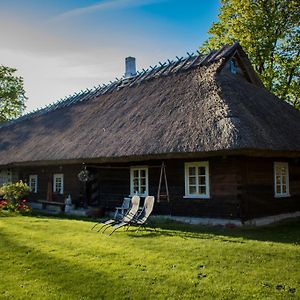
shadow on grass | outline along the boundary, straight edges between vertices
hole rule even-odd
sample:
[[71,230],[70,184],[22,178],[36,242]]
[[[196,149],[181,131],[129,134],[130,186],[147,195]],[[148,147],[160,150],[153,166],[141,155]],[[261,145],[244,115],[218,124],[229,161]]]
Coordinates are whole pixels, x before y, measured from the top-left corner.
[[[251,240],[293,244],[300,245],[300,218],[284,221],[272,225],[261,227],[227,228],[223,226],[190,225],[169,221],[153,222],[147,227],[140,230],[141,234],[137,234],[132,230],[128,232],[131,237],[139,237],[172,236],[177,236],[186,239],[190,238],[201,239],[216,239],[231,243],[246,243],[242,240]],[[152,230],[156,227],[156,231]]]
[[[29,296],[35,297],[57,293],[58,297],[69,299],[76,299],[93,296],[96,298],[100,296],[102,299],[108,291],[106,287],[111,287],[115,286],[114,281],[110,280],[106,273],[101,270],[94,270],[90,268],[86,268],[81,264],[73,263],[62,258],[57,258],[50,254],[51,250],[47,253],[43,252],[36,248],[32,248],[21,244],[14,240],[15,237],[0,231],[1,249],[14,255],[9,255],[10,263],[17,264],[21,270],[16,270],[21,274],[25,269],[30,271],[22,281],[21,289],[15,291],[21,298]],[[31,280],[39,281],[41,286],[38,295],[34,292],[26,291],[22,288],[27,286],[26,280],[33,281]],[[87,291],[87,284],[97,281],[97,288],[93,291]],[[9,292],[9,288],[3,289],[2,294]],[[8,271],[7,275],[15,276]],[[32,288],[32,291],[37,290]],[[99,293],[99,288],[102,293]]]
[[[147,227],[140,230],[139,233],[135,233],[134,226],[128,231],[128,235],[132,238],[152,237],[154,238],[158,236],[176,236],[187,239],[187,238],[204,239],[221,239],[224,241],[232,243],[244,243],[243,239],[248,240],[252,240],[281,243],[286,243],[300,245],[300,218],[282,221],[271,225],[260,227],[239,227],[229,228],[222,226],[194,225],[186,224],[164,219],[158,219],[150,221],[150,223]],[[95,223],[99,221],[99,218],[83,216],[66,215],[64,214],[53,215],[34,213],[32,216],[36,218],[47,219],[62,219],[86,221]],[[115,235],[123,230],[119,230],[113,234]],[[107,219],[102,218],[102,221]],[[231,238],[236,238],[235,240]]]

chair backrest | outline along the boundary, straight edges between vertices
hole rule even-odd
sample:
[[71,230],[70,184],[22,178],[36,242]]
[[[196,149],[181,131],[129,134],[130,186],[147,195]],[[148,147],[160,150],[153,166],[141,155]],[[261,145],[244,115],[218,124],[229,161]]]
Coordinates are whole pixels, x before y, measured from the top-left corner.
[[137,221],[138,224],[144,224],[152,212],[153,211],[154,203],[155,199],[154,196],[147,196],[145,199],[144,204],[143,213],[139,219]]
[[130,198],[124,198],[122,205],[122,208],[125,209],[129,209],[130,208],[131,200]]
[[131,202],[131,206],[130,208],[124,217],[122,221],[125,222],[130,222],[134,217],[137,213],[139,208],[140,198],[140,197],[135,195],[135,196],[132,197]]

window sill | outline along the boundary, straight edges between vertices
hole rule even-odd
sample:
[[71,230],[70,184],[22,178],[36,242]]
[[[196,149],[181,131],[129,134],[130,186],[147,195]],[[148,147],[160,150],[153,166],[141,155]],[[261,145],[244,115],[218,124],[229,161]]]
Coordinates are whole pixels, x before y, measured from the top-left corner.
[[186,195],[182,197],[185,199],[210,199],[210,196],[206,195]]
[[132,194],[128,196],[128,197],[132,198],[133,196],[146,197],[150,195],[147,194]]
[[292,196],[289,194],[285,194],[283,195],[274,195],[274,198],[287,198]]

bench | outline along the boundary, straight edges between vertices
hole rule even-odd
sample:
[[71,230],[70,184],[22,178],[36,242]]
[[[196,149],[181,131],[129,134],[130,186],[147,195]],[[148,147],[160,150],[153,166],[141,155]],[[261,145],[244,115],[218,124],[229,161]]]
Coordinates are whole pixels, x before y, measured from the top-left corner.
[[38,202],[42,204],[42,208],[45,209],[46,209],[47,205],[50,205],[59,206],[61,210],[61,212],[64,212],[65,210],[65,203],[61,202],[50,201],[44,200],[38,200]]

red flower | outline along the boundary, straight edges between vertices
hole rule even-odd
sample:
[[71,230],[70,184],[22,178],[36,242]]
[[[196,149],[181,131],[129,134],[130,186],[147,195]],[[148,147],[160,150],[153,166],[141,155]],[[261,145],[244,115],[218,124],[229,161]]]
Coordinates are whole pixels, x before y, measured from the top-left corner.
[[26,200],[24,199],[20,201],[23,203],[26,203]]

